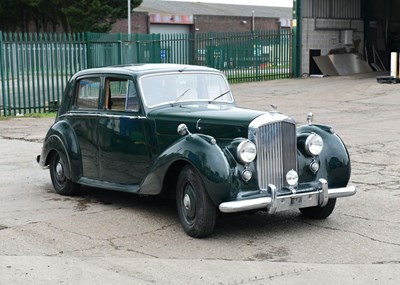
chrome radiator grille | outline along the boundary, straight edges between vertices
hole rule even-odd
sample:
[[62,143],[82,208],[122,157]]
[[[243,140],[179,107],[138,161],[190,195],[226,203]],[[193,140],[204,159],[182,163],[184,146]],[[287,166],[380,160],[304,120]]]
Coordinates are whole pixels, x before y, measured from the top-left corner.
[[255,143],[257,147],[257,152],[256,165],[257,169],[259,186],[263,189],[267,189],[268,184],[274,184],[279,190],[286,185],[286,174],[289,170],[293,169],[297,171],[297,163],[296,128],[294,123],[286,122],[275,122],[258,127],[255,131]]

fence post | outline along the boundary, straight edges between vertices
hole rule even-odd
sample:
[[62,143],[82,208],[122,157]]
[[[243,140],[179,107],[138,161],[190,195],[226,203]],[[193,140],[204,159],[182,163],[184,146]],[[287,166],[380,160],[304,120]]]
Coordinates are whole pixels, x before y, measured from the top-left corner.
[[92,66],[91,57],[92,59],[91,48],[91,33],[89,32],[85,32],[86,42],[86,50],[87,68],[91,68]]
[[137,63],[143,63],[141,58],[140,43],[141,45],[140,40],[140,36],[138,33],[136,36],[137,52]]
[[0,66],[1,84],[2,103],[2,107],[0,111],[0,116],[1,116],[3,112],[3,115],[6,115],[6,104],[5,97],[6,99],[5,92],[5,81],[4,74],[3,55],[3,34],[1,30],[0,32]]
[[293,76],[298,78],[301,74],[301,23],[302,25],[301,20],[302,19],[301,14],[301,5],[300,1],[294,1],[293,14],[293,18],[292,33],[292,57],[293,65],[292,63],[293,71]]
[[124,63],[123,58],[123,41],[122,34],[120,33],[118,33],[118,52],[117,50],[118,56],[118,62],[119,60],[118,64],[122,64]]

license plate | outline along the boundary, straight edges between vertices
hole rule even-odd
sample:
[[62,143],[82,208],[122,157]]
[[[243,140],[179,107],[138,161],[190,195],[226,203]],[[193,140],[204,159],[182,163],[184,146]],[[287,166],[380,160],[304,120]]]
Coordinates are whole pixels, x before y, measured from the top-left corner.
[[291,198],[291,205],[301,205],[302,203],[302,197],[298,197],[294,198]]

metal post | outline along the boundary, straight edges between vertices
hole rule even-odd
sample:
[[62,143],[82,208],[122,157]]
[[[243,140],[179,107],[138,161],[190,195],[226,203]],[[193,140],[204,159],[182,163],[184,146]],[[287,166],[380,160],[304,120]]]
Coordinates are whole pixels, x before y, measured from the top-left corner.
[[292,34],[292,62],[293,62],[292,66],[293,70],[292,71],[294,77],[299,77],[301,74],[301,64],[302,60],[301,56],[302,56],[301,50],[302,48],[301,44],[302,38],[302,30],[301,28],[302,24],[301,19],[302,21],[301,10],[301,0],[293,0],[293,11]]
[[3,112],[4,117],[5,116],[7,115],[6,110],[6,96],[5,91],[6,93],[5,85],[5,81],[3,65],[3,53],[2,55],[3,46],[2,42],[3,38],[3,34],[0,30],[0,67],[1,85],[2,101],[2,105],[3,105],[2,109],[0,112],[0,116],[1,116]]
[[131,32],[131,0],[128,0],[128,33],[130,36]]
[[252,14],[252,22],[251,31],[254,32],[255,28],[255,12],[253,9]]
[[85,32],[86,42],[86,68],[91,68],[95,66],[92,66],[93,62],[92,59],[91,42],[91,33],[89,32]]

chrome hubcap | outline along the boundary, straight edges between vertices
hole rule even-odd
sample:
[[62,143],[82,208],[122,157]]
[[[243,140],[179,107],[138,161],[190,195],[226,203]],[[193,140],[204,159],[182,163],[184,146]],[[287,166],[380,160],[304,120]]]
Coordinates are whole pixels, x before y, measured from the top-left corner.
[[54,177],[58,185],[59,184],[61,186],[64,184],[66,179],[64,171],[63,165],[60,159],[56,162],[55,168],[54,171],[55,169]]
[[185,219],[189,224],[193,223],[193,222],[196,217],[196,196],[194,192],[194,190],[191,184],[189,182],[185,187],[181,202],[181,206]]
[[183,199],[183,203],[186,210],[189,210],[191,206],[191,203],[190,198],[188,194],[185,194],[184,198]]
[[57,163],[56,168],[56,172],[59,177],[62,177],[63,175],[63,167],[61,163]]

